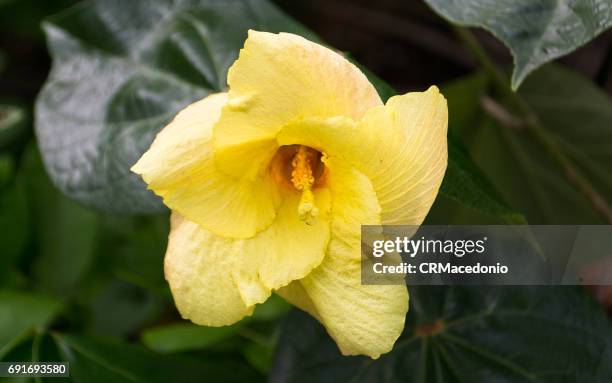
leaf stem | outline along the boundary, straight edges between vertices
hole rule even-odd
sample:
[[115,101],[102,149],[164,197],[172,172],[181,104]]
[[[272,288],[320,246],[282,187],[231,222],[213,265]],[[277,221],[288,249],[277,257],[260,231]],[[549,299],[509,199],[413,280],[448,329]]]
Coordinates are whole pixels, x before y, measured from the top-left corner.
[[568,181],[576,187],[590,202],[594,210],[604,218],[607,222],[612,224],[612,209],[609,204],[565,153],[552,134],[543,125],[537,115],[522,97],[517,93],[511,90],[507,77],[496,66],[470,31],[464,28],[453,27],[456,34],[477,59],[492,79],[497,89],[522,116],[525,125],[551,158],[561,167]]

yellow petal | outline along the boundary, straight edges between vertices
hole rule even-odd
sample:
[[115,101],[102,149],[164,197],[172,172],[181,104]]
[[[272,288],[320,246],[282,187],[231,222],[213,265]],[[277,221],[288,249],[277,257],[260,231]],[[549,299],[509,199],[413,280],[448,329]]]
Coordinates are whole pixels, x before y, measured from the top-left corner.
[[[392,117],[394,123],[403,133],[402,142],[395,149],[397,163],[390,159],[381,164],[370,161],[366,168],[376,186],[377,194],[383,208],[383,224],[404,224],[417,225],[422,223],[437,195],[446,170],[448,157],[447,138],[448,111],[446,101],[435,86],[422,93],[411,93],[389,99],[385,108]],[[364,123],[374,129],[378,126],[379,121],[365,117]],[[378,158],[385,159],[383,154]]]
[[309,301],[313,303],[318,317],[337,344],[343,355],[367,355],[374,359],[391,350],[395,342],[402,332],[408,307],[408,293],[405,285],[362,285],[360,280],[361,270],[359,261],[354,260],[350,261],[340,259],[354,256],[354,251],[344,253],[331,249],[322,264],[304,279],[299,281],[308,297],[298,300],[296,307]]
[[313,315],[322,323],[338,345],[343,355],[355,355],[364,354],[374,358],[390,350],[402,331],[408,306],[408,296],[406,286],[402,285],[386,286],[370,286],[361,284],[360,247],[360,224],[380,224],[380,207],[370,181],[362,174],[356,170],[332,159],[328,159],[326,164],[330,167],[329,180],[329,187],[332,193],[333,206],[332,211],[332,236],[326,256],[321,265],[307,276],[278,291],[279,295]]
[[210,326],[222,326],[231,324],[252,313],[253,308],[246,305],[242,298],[239,290],[229,272],[235,264],[235,258],[219,251],[207,251],[211,246],[209,239],[215,235],[173,212],[171,222],[171,230],[165,260],[165,276],[168,281],[177,307],[183,318],[189,319],[198,324]]
[[371,180],[382,209],[381,217],[383,224],[394,224],[417,225],[422,222],[434,201],[442,181],[447,164],[447,110],[446,101],[436,87],[431,87],[428,91],[419,93],[409,93],[402,96],[391,97],[385,106],[373,108],[358,123],[346,118],[316,119],[306,119],[288,125],[279,132],[278,141],[279,145],[296,144],[308,145],[325,153],[330,157],[353,164]]
[[372,107],[382,104],[377,92],[361,71],[338,53],[296,35],[285,33],[275,34],[251,30],[238,59],[228,72],[229,100],[214,131],[217,161],[221,169],[237,177],[255,178],[275,152],[275,136],[279,129],[289,122],[306,116],[317,117],[345,116],[354,119],[359,119]]
[[330,238],[330,211],[331,201],[328,189],[320,189],[315,192],[315,202],[320,212],[311,226],[302,222],[297,213],[300,194],[287,192],[279,209],[277,218],[272,225],[254,237],[247,239],[232,239],[220,237],[173,213],[172,227],[166,259],[166,278],[170,285],[177,307],[183,316],[199,324],[217,326],[230,324],[249,314],[253,305],[264,302],[273,289],[277,289],[305,276],[321,263]]
[[273,222],[280,199],[275,182],[269,177],[262,177],[252,181],[235,179],[217,170],[213,157],[212,142],[212,127],[219,117],[221,109],[227,100],[227,94],[214,94],[189,106],[178,114],[175,119],[158,134],[151,147],[132,168],[134,172],[140,174],[151,189],[162,198],[167,206],[192,221],[221,236],[240,238],[247,238],[266,228]]
[[310,298],[308,294],[299,280],[297,280],[275,291],[275,293],[298,308],[308,313],[322,323],[323,323],[314,303]]
[[258,276],[264,286],[268,289],[277,289],[295,280],[303,278],[322,262],[330,239],[331,206],[332,202],[328,189],[316,189],[314,193],[314,202],[320,212],[311,224],[306,224],[298,214],[299,194],[290,192],[283,199],[283,203],[279,209],[276,221],[267,229],[254,238],[245,240],[235,240],[237,248],[242,254],[242,262],[245,269]]

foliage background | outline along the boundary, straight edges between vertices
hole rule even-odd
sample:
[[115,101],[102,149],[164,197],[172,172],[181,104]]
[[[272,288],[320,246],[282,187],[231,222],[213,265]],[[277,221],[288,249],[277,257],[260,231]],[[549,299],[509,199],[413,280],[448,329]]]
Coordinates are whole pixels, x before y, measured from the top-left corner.
[[[70,0],[0,0],[0,357],[3,361],[64,360],[71,362],[71,380],[78,382],[249,381],[300,382],[304,381],[537,382],[612,382],[612,327],[604,312],[612,306],[612,294],[606,286],[550,288],[412,288],[411,307],[406,330],[393,352],[374,362],[363,358],[342,358],[319,324],[276,298],[257,308],[255,316],[231,327],[215,329],[194,326],[180,319],[163,278],[162,265],[168,227],[167,214],[118,214],[90,208],[96,201],[80,198],[78,203],[64,195],[55,185],[67,191],[54,170],[51,180],[43,164],[39,147],[61,141],[70,132],[46,130],[38,114],[36,142],[34,131],[34,105],[52,65],[40,22],[78,2]],[[278,0],[277,5],[328,44],[345,53],[400,92],[423,89],[432,84],[440,85],[449,101],[452,162],[442,192],[427,220],[431,223],[486,223],[597,224],[611,222],[607,206],[612,200],[612,31],[604,32],[589,43],[530,75],[515,95],[510,90],[511,57],[508,49],[487,31],[456,29],[422,2],[404,1]],[[110,37],[96,33],[95,25],[74,25],[51,17],[51,21],[101,45],[109,44]],[[276,12],[263,1],[254,1],[256,15],[281,30],[287,21],[265,19]],[[246,31],[237,29],[230,37],[240,44]],[[453,2],[429,1],[445,9]],[[90,181],[106,184],[105,173]],[[239,22],[242,15],[227,14],[228,20]],[[174,65],[173,71],[188,77],[186,70]],[[379,82],[381,94],[394,91]],[[547,1],[530,2],[543,8]],[[49,100],[40,95],[39,107]],[[146,138],[136,146],[147,147]],[[70,164],[78,171],[82,163]]]

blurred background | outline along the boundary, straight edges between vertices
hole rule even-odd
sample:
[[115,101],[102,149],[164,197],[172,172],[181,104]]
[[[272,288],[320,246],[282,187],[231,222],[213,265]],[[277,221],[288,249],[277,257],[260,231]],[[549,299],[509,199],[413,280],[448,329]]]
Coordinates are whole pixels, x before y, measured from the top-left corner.
[[[34,102],[50,71],[50,58],[40,21],[78,2],[74,0],[0,0],[0,360],[63,360],[72,354],[71,362],[83,364],[75,381],[117,381],[121,380],[90,361],[101,355],[122,354],[116,343],[97,343],[71,334],[117,339],[140,348],[122,357],[126,368],[152,369],[159,374],[155,379],[171,381],[177,365],[197,381],[205,374],[212,381],[265,381],[271,370],[281,326],[291,308],[278,297],[257,308],[254,316],[236,325],[221,329],[200,328],[180,320],[163,277],[163,259],[169,222],[166,214],[125,216],[97,212],[66,198],[54,185],[45,171],[34,135]],[[495,191],[517,212],[524,215],[530,223],[557,224],[598,224],[607,222],[576,189],[561,173],[538,173],[546,164],[538,159],[542,150],[524,143],[525,154],[517,159],[496,148],[497,136],[484,136],[475,128],[515,124],[512,113],[484,96],[482,117],[474,118],[466,106],[470,92],[477,93],[482,64],[464,45],[450,25],[421,1],[379,0],[375,2],[363,0],[275,0],[279,7],[320,36],[324,42],[349,55],[400,92],[425,89],[432,84],[438,84],[449,99],[451,130],[482,169]],[[588,136],[594,126],[607,126],[607,134],[590,137],[595,140],[610,139],[592,151],[597,160],[606,161],[612,154],[611,110],[606,110],[606,98],[612,95],[612,30],[608,30],[572,53],[557,60],[553,72],[535,73],[520,90],[545,115],[540,118],[563,131],[566,123]],[[497,219],[458,207],[441,197],[427,221],[433,223],[500,223]],[[510,72],[513,60],[507,48],[487,32],[474,28],[473,35],[496,65],[505,72]],[[597,104],[602,116],[594,116],[587,107],[569,116],[557,114],[564,106],[572,110],[567,98],[560,100],[541,100],[547,96],[541,89],[569,97],[574,93],[576,103]],[[590,286],[591,299],[610,313],[612,293],[608,287]],[[595,169],[595,184],[602,183],[601,194],[610,201],[610,162]],[[533,188],[556,196],[542,203],[527,182],[532,178],[544,183]],[[513,173],[521,162],[528,170],[524,179]],[[555,89],[557,83],[570,84],[570,89]],[[567,70],[572,72],[567,81],[553,76],[565,76]],[[570,134],[566,140],[577,142]]]

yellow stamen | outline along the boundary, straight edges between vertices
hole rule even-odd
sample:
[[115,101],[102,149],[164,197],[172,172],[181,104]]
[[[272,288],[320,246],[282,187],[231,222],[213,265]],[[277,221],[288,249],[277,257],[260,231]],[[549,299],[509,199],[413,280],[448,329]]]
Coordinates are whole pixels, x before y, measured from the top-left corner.
[[315,217],[320,213],[314,202],[314,196],[312,192],[312,187],[315,181],[312,169],[311,160],[312,155],[317,153],[314,150],[305,146],[300,146],[292,161],[291,181],[296,189],[302,191],[302,195],[298,207],[298,212],[300,219],[309,225],[313,225]]

